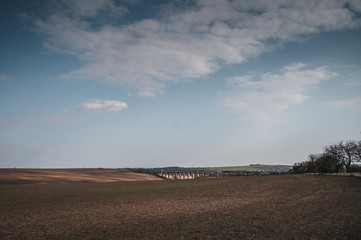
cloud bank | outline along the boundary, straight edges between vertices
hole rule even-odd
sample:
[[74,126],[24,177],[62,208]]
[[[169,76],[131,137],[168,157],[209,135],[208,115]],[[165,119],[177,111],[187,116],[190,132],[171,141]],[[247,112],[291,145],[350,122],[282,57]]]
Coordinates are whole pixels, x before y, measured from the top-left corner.
[[128,17],[137,14],[134,7],[119,4],[111,0],[72,1],[64,0],[59,2],[44,18],[35,20],[36,29],[45,36],[45,46],[50,49],[73,55],[84,63],[83,67],[64,74],[63,78],[92,80],[107,84],[123,86],[137,92],[135,95],[146,97],[155,97],[163,92],[168,84],[176,82],[193,80],[213,73],[225,65],[238,64],[289,41],[295,41],[310,34],[325,31],[356,28],[361,26],[359,15],[361,11],[360,1],[332,0],[307,0],[303,1],[271,0],[250,1],[246,0],[198,0],[180,4],[175,1],[161,6],[146,18],[129,21]]
[[83,103],[80,105],[80,109],[81,108],[88,111],[103,112],[114,112],[122,110],[128,107],[128,105],[124,102],[116,101],[112,100],[103,100],[97,99],[92,101]]
[[233,89],[220,101],[220,105],[224,108],[236,113],[241,113],[247,118],[261,121],[270,119],[274,114],[287,109],[289,105],[303,102],[309,98],[306,93],[323,81],[337,75],[325,66],[309,69],[306,64],[300,63],[295,63],[284,67],[277,73],[267,73],[256,75],[250,75],[231,78],[227,80],[228,85]]

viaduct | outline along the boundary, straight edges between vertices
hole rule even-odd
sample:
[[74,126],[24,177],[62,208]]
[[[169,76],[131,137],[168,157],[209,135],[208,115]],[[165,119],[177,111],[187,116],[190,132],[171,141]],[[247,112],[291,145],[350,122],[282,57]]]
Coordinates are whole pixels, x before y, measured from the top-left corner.
[[166,172],[162,171],[160,172],[154,172],[153,174],[160,177],[171,180],[184,179],[193,179],[202,177],[206,177],[210,175],[210,173],[188,172]]

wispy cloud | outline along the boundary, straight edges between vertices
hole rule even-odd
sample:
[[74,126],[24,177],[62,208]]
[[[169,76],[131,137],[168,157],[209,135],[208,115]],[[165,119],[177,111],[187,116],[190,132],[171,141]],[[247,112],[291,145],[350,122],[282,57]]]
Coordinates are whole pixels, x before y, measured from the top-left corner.
[[128,107],[128,105],[124,102],[117,101],[111,100],[103,100],[97,99],[92,101],[83,103],[80,105],[80,109],[81,108],[88,111],[99,112],[114,112],[122,110]]
[[[142,91],[138,91],[135,95],[135,96],[143,98],[156,98],[157,96],[157,94],[152,91],[146,90],[140,90]],[[129,94],[130,96],[132,95],[130,94]]]
[[361,111],[361,97],[357,97],[355,98],[348,99],[335,101],[325,103],[325,105],[331,108],[338,109],[348,110],[352,110]]
[[277,73],[267,73],[256,75],[250,75],[231,78],[226,81],[232,88],[220,102],[220,106],[233,112],[242,114],[247,118],[261,121],[270,119],[277,113],[281,112],[286,109],[292,104],[297,104],[303,102],[309,98],[308,91],[318,85],[321,81],[326,80],[336,75],[336,73],[332,72],[325,66],[309,69],[304,63],[294,63],[284,67]]
[[360,3],[356,0],[321,0],[289,1],[285,0],[233,1],[224,0],[219,1],[197,0],[183,6],[170,3],[158,9],[153,18],[140,19],[127,25],[122,17],[127,13],[132,14],[131,10],[110,0],[75,1],[63,0],[43,19],[36,20],[35,24],[39,32],[45,35],[45,47],[75,56],[84,62],[84,67],[64,74],[63,77],[98,81],[107,84],[120,85],[140,92],[134,95],[153,97],[162,93],[169,83],[199,78],[215,72],[224,65],[241,63],[248,59],[288,41],[295,41],[301,36],[318,32],[360,27],[361,21],[357,16],[360,12]]

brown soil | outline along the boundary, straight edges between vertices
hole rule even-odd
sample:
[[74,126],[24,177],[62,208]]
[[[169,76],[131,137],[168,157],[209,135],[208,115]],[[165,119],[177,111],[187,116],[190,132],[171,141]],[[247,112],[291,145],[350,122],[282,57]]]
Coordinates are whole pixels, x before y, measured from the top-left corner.
[[159,181],[104,183],[38,184],[24,185],[0,185],[0,239],[361,239],[361,178],[349,177],[301,175],[287,175],[283,176],[268,176],[221,178],[171,181]]
[[79,182],[113,182],[134,181],[138,181],[161,180],[161,179],[152,175],[131,172],[131,171],[123,169],[0,169],[0,184],[18,184],[51,183]]

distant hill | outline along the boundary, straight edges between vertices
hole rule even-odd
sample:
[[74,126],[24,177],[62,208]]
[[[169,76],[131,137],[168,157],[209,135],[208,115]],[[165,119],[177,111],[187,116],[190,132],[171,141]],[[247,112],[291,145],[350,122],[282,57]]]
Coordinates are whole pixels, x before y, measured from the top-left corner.
[[288,165],[271,165],[255,164],[251,164],[253,165],[245,166],[235,166],[213,167],[200,167],[196,168],[192,167],[191,168],[185,167],[171,166],[173,167],[151,168],[137,168],[131,169],[132,171],[148,173],[153,172],[162,172],[160,171],[169,172],[193,172],[197,171],[202,172],[245,172],[250,171],[250,172],[254,171],[273,172],[279,172],[284,173],[289,171],[292,166]]

